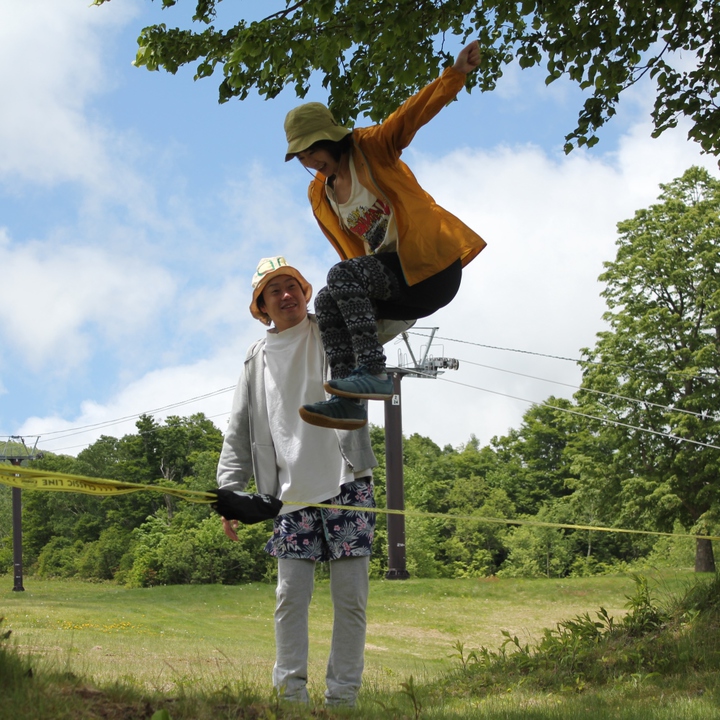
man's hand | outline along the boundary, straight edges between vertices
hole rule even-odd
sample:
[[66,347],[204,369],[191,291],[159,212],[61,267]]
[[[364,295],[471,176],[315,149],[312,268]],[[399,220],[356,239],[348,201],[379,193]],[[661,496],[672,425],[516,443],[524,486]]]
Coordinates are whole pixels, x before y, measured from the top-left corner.
[[238,541],[239,539],[236,532],[236,529],[238,525],[238,520],[228,520],[223,517],[222,520],[224,533],[225,533],[227,537],[233,541]]
[[465,47],[458,55],[454,65],[454,69],[466,74],[472,71],[480,65],[481,55],[478,41],[476,40]]

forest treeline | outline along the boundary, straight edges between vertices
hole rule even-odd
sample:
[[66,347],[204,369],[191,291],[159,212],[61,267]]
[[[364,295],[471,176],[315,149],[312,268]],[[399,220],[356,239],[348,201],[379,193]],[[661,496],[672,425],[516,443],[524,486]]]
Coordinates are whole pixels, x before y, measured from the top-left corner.
[[[621,570],[636,562],[692,562],[692,542],[645,536],[508,525],[468,519],[454,520],[453,515],[516,519],[535,519],[547,522],[615,525],[623,518],[623,508],[607,505],[599,493],[580,486],[573,440],[577,440],[578,420],[564,410],[574,407],[570,401],[550,398],[547,406],[535,406],[527,412],[520,428],[482,447],[475,437],[462,446],[441,448],[430,439],[416,434],[404,439],[404,473],[406,508],[415,512],[448,514],[448,519],[412,516],[406,519],[408,569],[413,577],[467,577],[497,575],[563,577]],[[49,577],[76,577],[91,580],[113,580],[132,587],[190,583],[240,583],[273,579],[276,564],[263,550],[272,522],[239,528],[237,544],[224,537],[218,516],[206,505],[195,504],[153,491],[110,497],[58,492],[22,491],[25,573]],[[145,415],[137,423],[137,432],[118,439],[106,435],[74,457],[48,454],[30,464],[34,468],[140,483],[204,490],[215,487],[215,473],[223,433],[201,413],[187,417],[170,417],[162,424]],[[9,487],[0,487],[2,501],[0,513],[0,571],[12,571],[12,540]],[[373,474],[379,506],[385,505],[385,441],[383,428],[371,427],[371,439],[380,464]],[[379,515],[372,567],[374,577],[382,577],[387,569],[386,516]]]
[[[524,520],[694,535],[720,535],[720,182],[700,167],[691,167],[680,177],[662,187],[658,202],[618,224],[617,255],[602,272],[606,329],[597,334],[596,346],[581,351],[582,383],[571,400],[551,397],[526,411],[521,426],[483,446],[472,436],[463,446],[439,448],[431,439],[415,435],[403,439],[406,509],[449,516],[406,518],[408,571],[418,577],[454,577],[500,575],[560,577],[618,570],[634,563],[693,563],[697,571],[715,571],[715,550],[709,538],[688,539],[488,522],[482,518]],[[270,578],[275,564],[262,552],[269,525],[242,527],[237,544],[228,541],[211,509],[152,491],[107,499],[76,494],[24,492],[23,530],[25,567],[40,574],[112,580],[133,586],[203,582],[235,583]],[[74,457],[48,455],[33,463],[48,470],[148,484],[160,482],[196,490],[213,488],[222,432],[204,415],[170,416],[162,424],[146,414],[137,421],[137,432],[119,439],[104,436]],[[10,491],[0,486],[0,572],[12,566]],[[370,433],[380,465],[375,472],[376,493],[381,508],[385,500],[384,433],[376,426]],[[372,569],[377,577],[386,571],[386,522],[380,515]]]

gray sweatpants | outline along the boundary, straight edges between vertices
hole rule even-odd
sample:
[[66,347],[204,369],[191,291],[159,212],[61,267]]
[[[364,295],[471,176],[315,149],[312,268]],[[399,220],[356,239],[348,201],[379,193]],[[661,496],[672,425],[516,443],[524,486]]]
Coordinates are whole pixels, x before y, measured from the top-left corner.
[[[333,626],[331,646],[326,675],[326,704],[354,705],[364,669],[364,652],[366,629],[366,609],[369,587],[369,557],[348,557],[329,562],[331,596],[333,604]],[[273,671],[273,685],[287,701],[308,702],[307,683],[308,650],[309,646],[308,613],[314,585],[315,560],[279,559],[275,617],[276,661]]]

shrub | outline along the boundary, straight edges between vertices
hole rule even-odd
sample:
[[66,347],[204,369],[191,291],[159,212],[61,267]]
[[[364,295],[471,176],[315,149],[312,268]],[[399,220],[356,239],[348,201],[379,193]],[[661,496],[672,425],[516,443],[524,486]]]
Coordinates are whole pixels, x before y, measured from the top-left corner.
[[0,539],[0,574],[12,571],[14,562],[12,540],[10,536]]
[[72,577],[76,572],[76,565],[83,547],[82,542],[74,541],[62,536],[55,536],[43,548],[38,557],[36,565],[38,574],[42,577],[59,577],[63,578]]
[[77,574],[86,579],[110,580],[114,578],[119,569],[123,558],[127,552],[131,542],[131,534],[128,530],[115,526],[110,526],[101,532],[100,538],[96,541],[85,544],[76,562]]
[[571,546],[573,542],[562,530],[544,527],[537,527],[524,525],[518,527],[505,539],[510,552],[497,575],[508,577],[562,577],[568,574],[572,558]]
[[133,558],[132,565],[123,578],[127,585],[133,587],[144,587],[162,584],[208,583],[233,584],[265,580],[272,576],[275,570],[274,560],[262,550],[269,535],[270,522],[237,528],[238,542],[231,541],[224,535],[219,517],[206,518],[197,526],[183,527],[183,522],[171,525],[155,516],[134,532]]
[[717,650],[720,633],[720,577],[695,583],[681,598],[663,607],[653,600],[646,579],[637,576],[635,594],[628,597],[628,613],[620,620],[614,620],[603,607],[593,617],[587,613],[559,623],[554,628],[545,630],[541,639],[534,645],[522,645],[516,636],[504,631],[505,642],[497,652],[484,648],[468,651],[459,643],[457,648],[461,666],[459,673],[445,681],[443,691],[482,694],[517,684],[527,684],[546,690],[569,690],[579,692],[590,684],[601,685],[629,678],[652,677],[665,673],[677,676],[687,675],[696,678],[703,672],[713,677],[720,669],[720,655]]

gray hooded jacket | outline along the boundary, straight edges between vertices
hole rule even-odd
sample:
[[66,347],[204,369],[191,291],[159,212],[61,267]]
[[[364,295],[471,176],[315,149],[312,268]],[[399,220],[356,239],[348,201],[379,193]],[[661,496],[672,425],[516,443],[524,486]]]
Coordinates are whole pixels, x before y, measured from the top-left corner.
[[[264,381],[264,357],[263,348],[266,340],[260,339],[249,348],[242,373],[235,392],[230,419],[225,436],[217,471],[218,486],[228,489],[242,491],[246,488],[250,478],[254,477],[258,492],[278,497],[279,485],[275,449],[270,431]],[[377,462],[371,447],[368,425],[360,429],[351,431],[336,430],[340,451],[351,469],[355,472],[375,467]],[[312,330],[320,344],[320,335],[314,315],[309,314]]]

